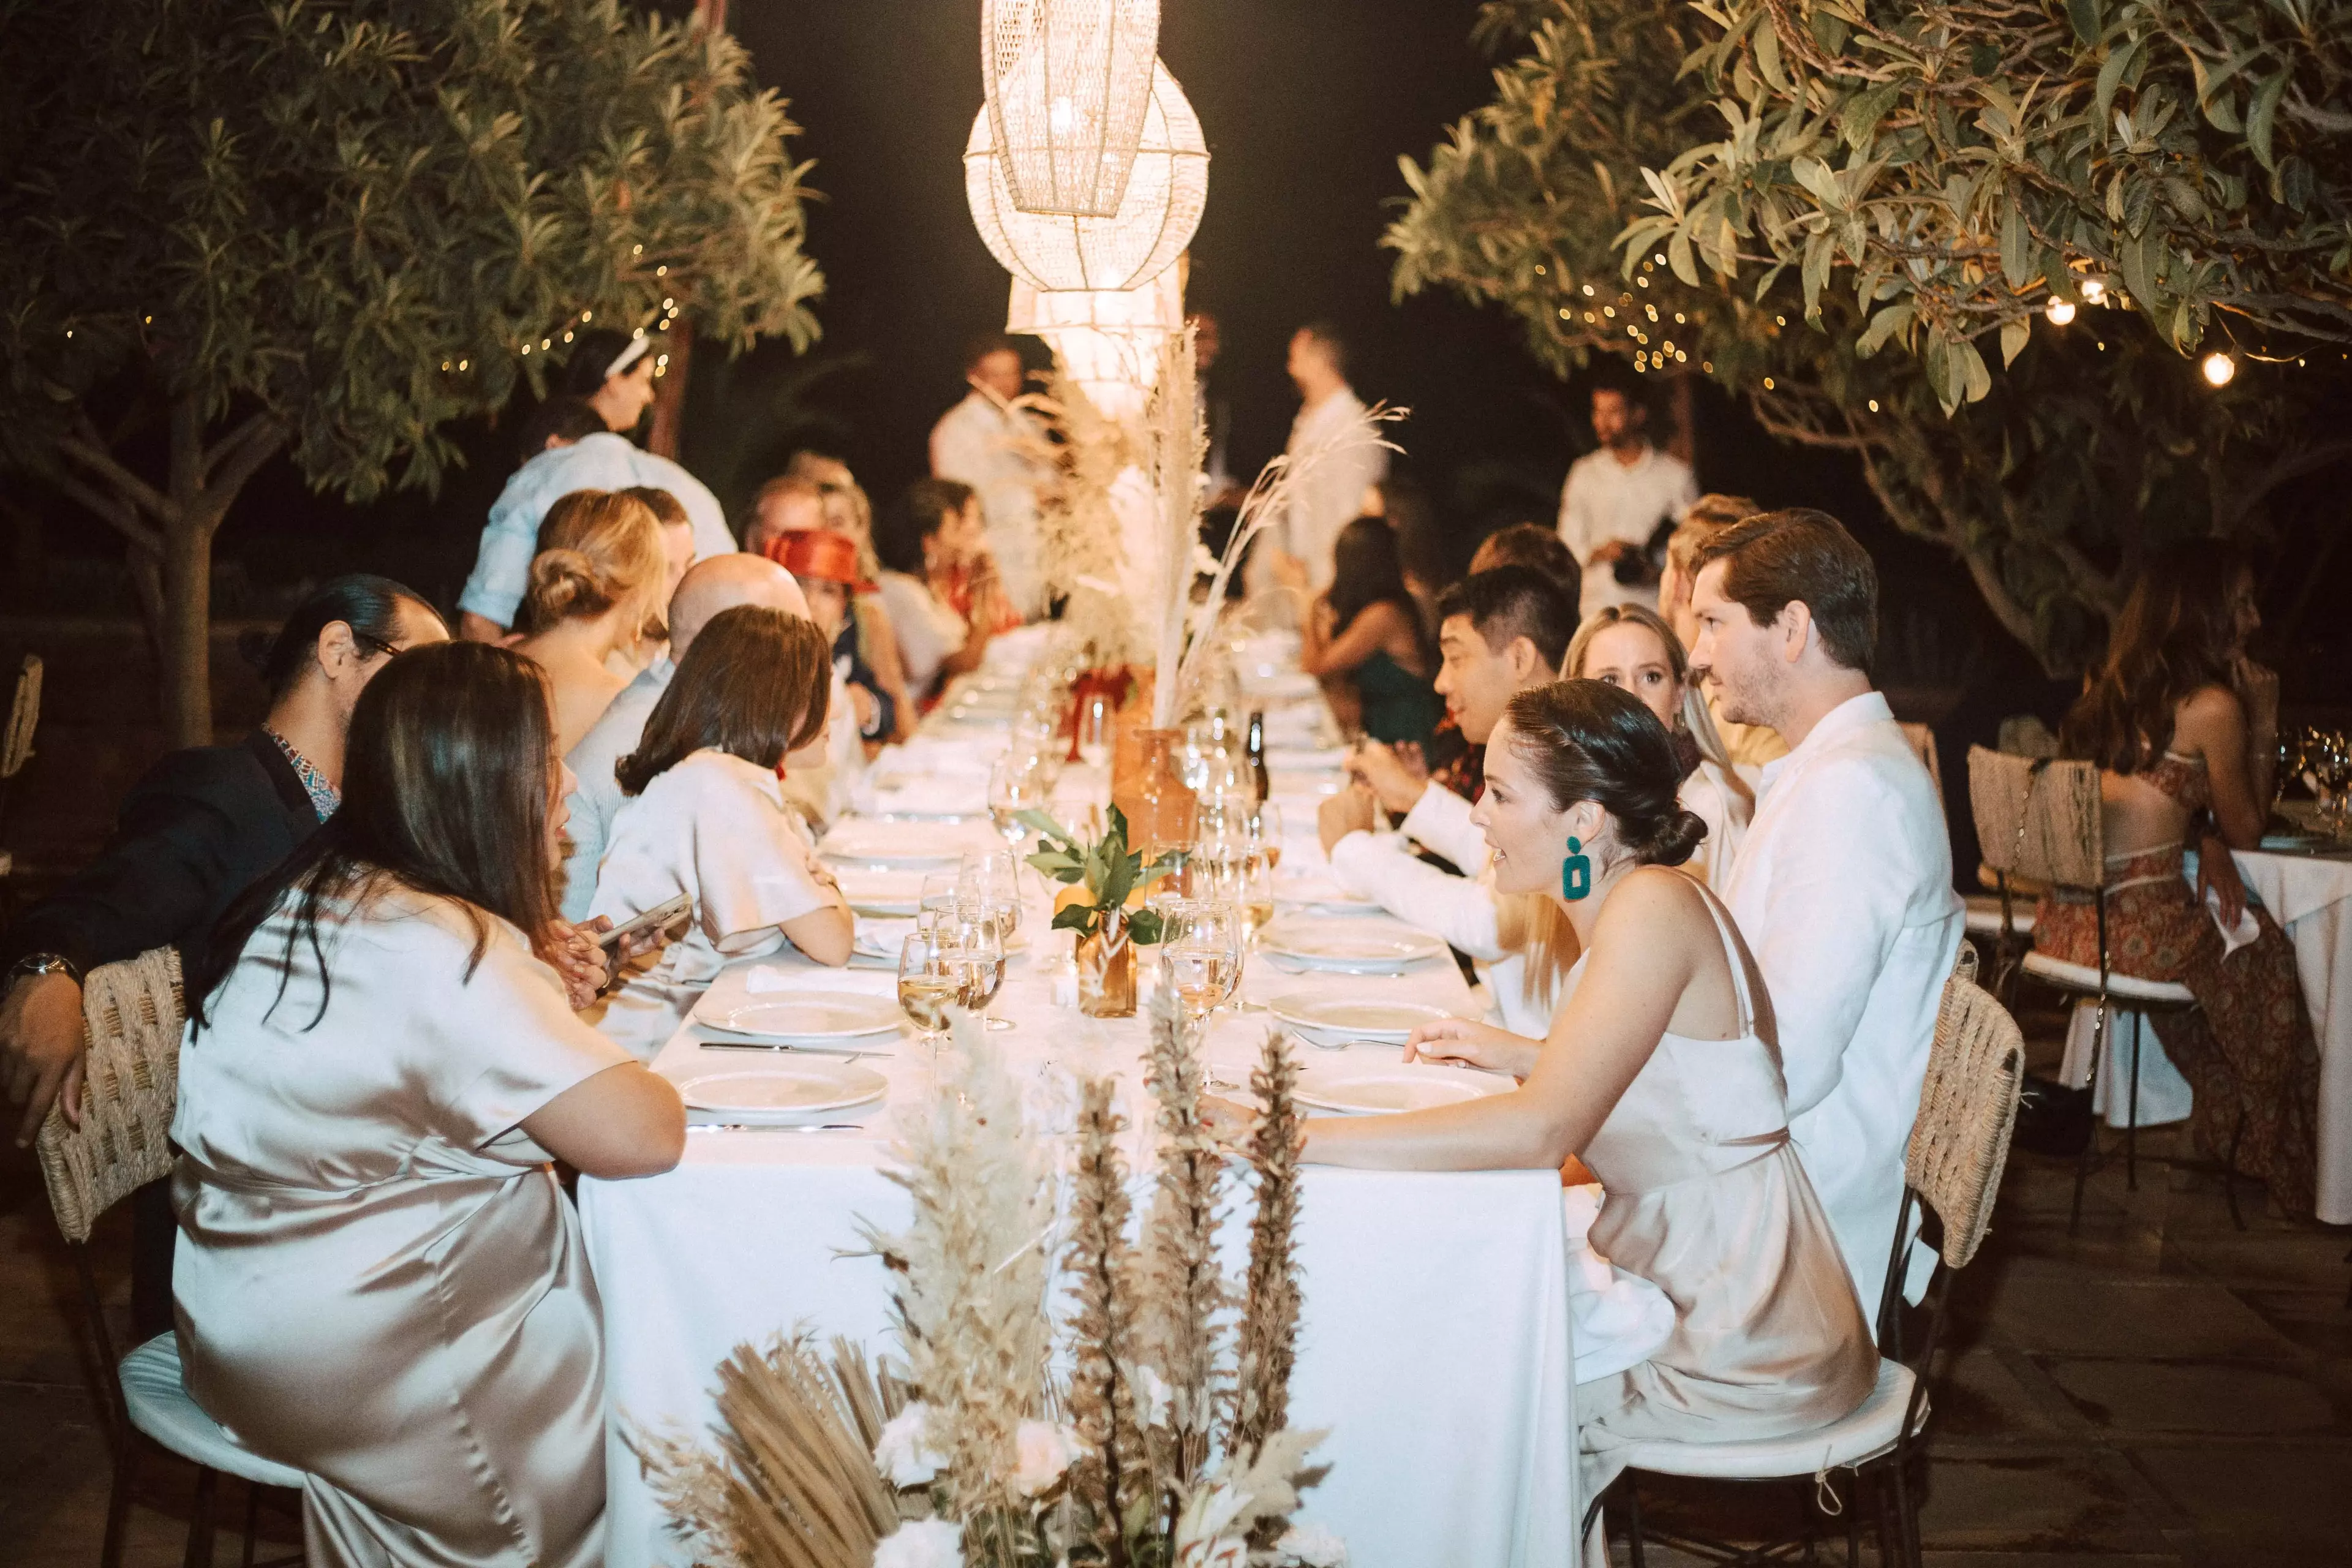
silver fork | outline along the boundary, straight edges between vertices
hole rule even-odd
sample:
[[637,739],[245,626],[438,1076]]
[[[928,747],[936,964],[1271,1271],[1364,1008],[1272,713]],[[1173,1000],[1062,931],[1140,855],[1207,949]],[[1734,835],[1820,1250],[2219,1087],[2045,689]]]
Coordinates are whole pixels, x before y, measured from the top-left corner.
[[776,1131],[808,1134],[860,1131],[866,1131],[866,1125],[860,1123],[805,1124],[712,1123],[697,1123],[688,1125],[688,1132],[709,1132],[728,1131]]

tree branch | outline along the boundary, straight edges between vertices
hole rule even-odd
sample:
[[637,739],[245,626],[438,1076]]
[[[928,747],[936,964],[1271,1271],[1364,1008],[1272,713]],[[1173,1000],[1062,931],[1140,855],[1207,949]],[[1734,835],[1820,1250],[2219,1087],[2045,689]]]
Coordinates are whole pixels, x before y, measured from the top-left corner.
[[215,454],[218,470],[205,489],[205,514],[206,531],[216,528],[242,487],[286,442],[289,432],[274,416],[256,416],[266,421],[247,435],[244,429],[229,439],[239,443],[234,452],[225,457]]
[[59,438],[58,450],[88,468],[131,504],[160,522],[169,524],[176,510],[170,500],[121,463],[107,449],[85,413],[78,420],[78,429]]
[[138,521],[136,512],[118,497],[89,486],[68,472],[58,472],[47,477],[57,488],[121,533],[134,548],[160,557],[163,547],[162,534]]
[[239,443],[257,438],[278,423],[275,416],[265,410],[250,416],[202,455],[198,463],[198,483],[209,485],[216,468]]

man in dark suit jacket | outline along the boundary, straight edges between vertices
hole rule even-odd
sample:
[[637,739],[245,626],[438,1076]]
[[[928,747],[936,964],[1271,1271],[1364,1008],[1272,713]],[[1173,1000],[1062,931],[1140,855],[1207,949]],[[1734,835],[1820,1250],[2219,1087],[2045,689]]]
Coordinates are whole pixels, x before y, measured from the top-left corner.
[[[98,858],[57,893],[26,911],[7,933],[5,994],[0,1005],[0,1076],[10,1100],[26,1107],[16,1142],[29,1144],[52,1104],[78,1125],[84,1051],[81,981],[89,969],[168,944],[186,949],[204,939],[236,896],[290,855],[336,807],[348,724],[360,690],[397,650],[448,636],[437,614],[412,592],[379,577],[336,578],[299,606],[260,657],[272,703],[263,726],[235,744],[189,749],[164,756],[138,782],[123,803],[115,834]],[[133,1317],[142,1339],[171,1328],[170,1268],[174,1228],[164,1182],[142,1189],[134,1203]]]

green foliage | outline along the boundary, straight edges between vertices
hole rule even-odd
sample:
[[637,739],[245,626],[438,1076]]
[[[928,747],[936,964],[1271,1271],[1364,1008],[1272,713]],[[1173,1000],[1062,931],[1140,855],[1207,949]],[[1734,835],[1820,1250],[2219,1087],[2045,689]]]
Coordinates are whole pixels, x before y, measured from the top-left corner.
[[1561,374],[1602,353],[1632,361],[1637,371],[1706,374],[1744,398],[1761,424],[1782,439],[1853,452],[1893,521],[1952,551],[2002,625],[2055,673],[2074,668],[2099,646],[2125,581],[2147,552],[2185,535],[2260,529],[2263,497],[2352,446],[2306,436],[2299,418],[2322,372],[2250,363],[2218,394],[2147,327],[2144,312],[2084,304],[2071,327],[2020,313],[2010,321],[2000,373],[1974,343],[1918,334],[1916,353],[1879,352],[1912,323],[1916,303],[1894,299],[1873,312],[1798,261],[1727,280],[1703,264],[1696,223],[1632,249],[1623,238],[1658,213],[1663,171],[1723,124],[1725,112],[1700,73],[1681,67],[1717,30],[1681,0],[1498,0],[1482,13],[1481,37],[1520,52],[1496,68],[1496,99],[1461,121],[1422,165],[1402,163],[1411,195],[1387,232],[1399,296],[1438,286],[1513,312],[1538,357]]
[[802,174],[784,150],[792,127],[778,99],[749,87],[742,51],[731,40],[594,0],[21,0],[0,14],[0,54],[17,68],[1,113],[12,158],[0,218],[12,264],[0,282],[6,461],[47,469],[93,405],[124,394],[193,402],[204,421],[259,412],[279,426],[306,479],[360,500],[392,484],[432,484],[457,451],[441,426],[503,405],[522,379],[538,388],[577,323],[655,328],[673,301],[700,332],[739,345],[772,332],[808,342],[822,277],[803,249]]
[[[1108,919],[1120,915],[1130,892],[1174,868],[1181,857],[1171,852],[1146,864],[1141,852],[1129,848],[1129,823],[1123,812],[1116,805],[1108,809],[1107,831],[1091,842],[1078,838],[1041,809],[1019,813],[1016,819],[1041,835],[1047,846],[1027,857],[1027,864],[1052,879],[1068,885],[1083,885],[1088,897],[1056,911],[1050,929],[1076,931],[1082,940],[1095,935]],[[1124,912],[1125,922],[1134,940],[1148,946],[1160,941],[1160,921],[1157,911],[1139,910]]]
[[1986,396],[1991,381],[1979,341],[1998,338],[2004,361],[2023,345],[2031,314],[2051,300],[2080,303],[2086,281],[2122,291],[2156,333],[2184,353],[2201,345],[2219,315],[2236,318],[2229,335],[2273,353],[2352,340],[2352,37],[2338,0],[1700,0],[1713,34],[1679,66],[1694,92],[1711,98],[1722,140],[1685,147],[1651,179],[1650,212],[1623,231],[1627,267],[1663,245],[1677,275],[1696,284],[1700,264],[1725,279],[1795,269],[1811,318],[1835,273],[1848,273],[1874,344],[1897,342],[1927,356],[1931,381],[1947,408]]

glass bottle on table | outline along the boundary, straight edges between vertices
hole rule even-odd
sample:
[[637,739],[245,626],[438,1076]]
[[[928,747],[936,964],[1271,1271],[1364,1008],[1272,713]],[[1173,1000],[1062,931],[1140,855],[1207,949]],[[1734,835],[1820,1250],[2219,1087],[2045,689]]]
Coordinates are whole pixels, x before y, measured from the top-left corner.
[[1264,710],[1253,710],[1249,714],[1246,736],[1246,755],[1258,801],[1265,802],[1271,795],[1270,776],[1265,755],[1265,718]]

